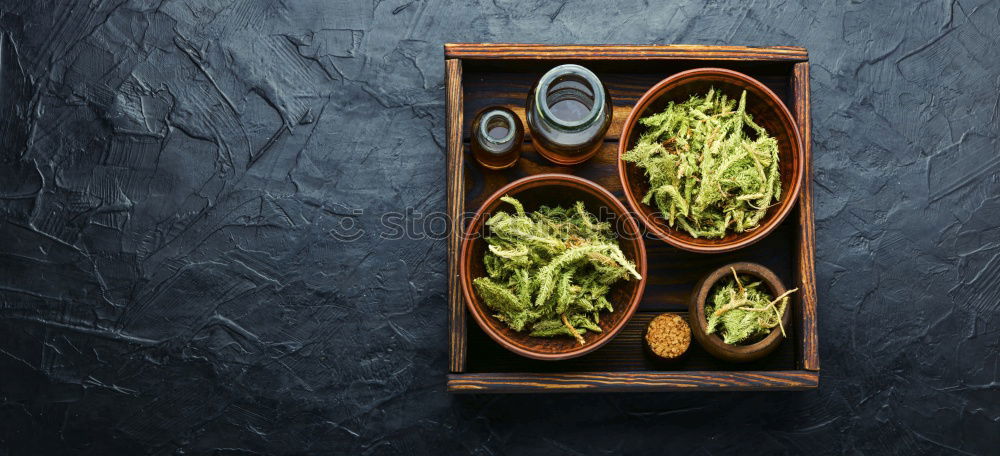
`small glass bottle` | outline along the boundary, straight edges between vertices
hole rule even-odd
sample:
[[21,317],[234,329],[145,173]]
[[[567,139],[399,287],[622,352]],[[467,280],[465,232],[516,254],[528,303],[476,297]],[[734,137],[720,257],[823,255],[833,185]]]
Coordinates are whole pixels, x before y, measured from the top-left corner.
[[526,118],[535,148],[543,156],[556,164],[567,165],[582,163],[596,154],[612,121],[612,105],[609,93],[595,74],[583,66],[572,64],[565,64],[553,68],[543,75],[530,92],[527,99]]
[[475,118],[472,124],[472,137],[471,146],[474,157],[478,163],[484,167],[495,170],[505,169],[514,166],[520,157],[520,151],[524,135],[524,129],[517,115],[508,108],[497,106],[484,109]]

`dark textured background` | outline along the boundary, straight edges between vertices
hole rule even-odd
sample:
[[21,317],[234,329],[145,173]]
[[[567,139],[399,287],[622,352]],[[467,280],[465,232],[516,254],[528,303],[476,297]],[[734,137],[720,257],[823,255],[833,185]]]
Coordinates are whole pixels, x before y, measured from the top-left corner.
[[[997,142],[1000,104],[1000,1],[848,2],[683,1],[658,6],[636,1],[592,2],[265,0],[144,0],[3,1],[0,182],[0,455],[113,454],[621,454],[651,450],[703,454],[780,450],[791,453],[991,453],[1000,448],[1000,154]],[[439,240],[393,241],[378,237],[381,214],[409,206],[424,214],[445,209],[443,50],[444,41],[794,45],[808,47],[812,64],[821,380],[819,390],[801,393],[766,393],[454,397],[443,390],[446,366],[445,242]],[[354,242],[337,241],[336,233],[357,228],[366,232]]]

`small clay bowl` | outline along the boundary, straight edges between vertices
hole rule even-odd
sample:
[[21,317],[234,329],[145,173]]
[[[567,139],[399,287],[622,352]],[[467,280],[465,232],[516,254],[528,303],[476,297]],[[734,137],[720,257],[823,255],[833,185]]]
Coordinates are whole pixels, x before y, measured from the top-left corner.
[[[635,312],[642,297],[646,283],[647,271],[646,250],[639,227],[622,203],[605,189],[586,179],[564,174],[538,174],[514,181],[492,194],[477,212],[465,233],[459,259],[460,280],[466,305],[473,318],[486,334],[506,349],[525,357],[542,360],[563,360],[581,356],[597,349],[607,343],[620,331]],[[600,319],[601,333],[587,332],[584,336],[585,344],[581,345],[572,337],[543,338],[530,336],[529,331],[519,332],[513,330],[493,316],[493,312],[481,301],[473,286],[473,280],[486,275],[483,260],[488,246],[483,237],[489,234],[485,222],[499,210],[514,212],[513,207],[499,200],[504,194],[519,199],[528,213],[544,205],[569,207],[582,200],[587,210],[600,218],[607,216],[614,217],[607,220],[618,236],[619,245],[626,258],[634,262],[642,280],[621,280],[611,288],[608,297],[614,308],[613,312],[601,312]]]
[[[690,324],[693,336],[704,349],[718,359],[734,362],[749,362],[762,358],[776,349],[784,338],[779,327],[775,328],[770,334],[758,342],[747,345],[726,344],[718,334],[707,334],[707,321],[705,313],[705,304],[708,299],[712,289],[719,281],[732,277],[732,267],[740,275],[749,275],[760,279],[774,298],[783,294],[786,290],[778,277],[769,269],[759,264],[746,262],[739,262],[725,265],[711,272],[697,283],[689,301]],[[791,303],[782,316],[782,323],[788,332],[791,322]]]
[[[721,253],[745,247],[759,241],[776,228],[791,211],[798,197],[804,171],[801,140],[797,126],[790,112],[774,92],[758,81],[739,72],[718,68],[699,68],[678,73],[659,82],[645,93],[633,108],[623,127],[618,153],[618,172],[627,200],[637,216],[655,236],[673,246],[685,250],[700,253]],[[781,201],[770,208],[757,228],[741,233],[731,232],[719,239],[694,238],[682,230],[670,227],[655,205],[642,204],[642,200],[651,187],[643,170],[634,164],[621,159],[622,155],[634,146],[645,129],[638,120],[663,111],[670,101],[683,102],[693,95],[705,95],[712,87],[723,92],[730,98],[739,100],[743,89],[747,91],[746,109],[753,119],[778,141],[781,187]]]

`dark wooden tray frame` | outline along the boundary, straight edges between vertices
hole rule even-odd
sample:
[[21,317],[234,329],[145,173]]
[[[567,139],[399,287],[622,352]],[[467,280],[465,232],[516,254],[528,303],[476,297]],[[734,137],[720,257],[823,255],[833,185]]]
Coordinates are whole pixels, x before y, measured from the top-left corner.
[[[764,47],[669,45],[665,46],[498,44],[450,44],[444,44],[447,132],[447,201],[450,221],[448,245],[449,362],[448,391],[459,393],[591,392],[783,390],[804,390],[818,387],[819,372],[814,261],[814,215],[811,185],[811,131],[808,52],[802,47]],[[458,259],[465,212],[476,208],[465,208],[465,153],[463,139],[463,64],[502,66],[523,63],[581,61],[594,65],[613,65],[617,63],[696,61],[716,62],[735,61],[766,64],[781,63],[791,66],[788,99],[802,136],[805,165],[805,174],[798,205],[796,225],[793,276],[801,294],[794,304],[796,325],[795,369],[781,370],[741,370],[734,364],[732,370],[661,370],[558,372],[558,361],[543,372],[467,372],[468,326],[476,323],[468,319],[458,277]]]

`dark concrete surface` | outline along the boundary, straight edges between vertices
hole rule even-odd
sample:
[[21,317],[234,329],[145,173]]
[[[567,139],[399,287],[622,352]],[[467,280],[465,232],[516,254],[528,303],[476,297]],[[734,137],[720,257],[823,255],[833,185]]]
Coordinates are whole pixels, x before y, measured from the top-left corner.
[[[221,454],[752,454],[773,451],[796,454],[995,454],[1000,445],[1000,149],[997,142],[1000,92],[1000,1],[654,2],[227,0],[3,0],[0,132],[0,455]],[[453,397],[446,392],[445,241],[383,239],[382,214],[413,207],[411,219],[445,209],[443,41],[802,45],[811,51],[819,309],[822,373],[820,389],[802,393],[766,393]]]

